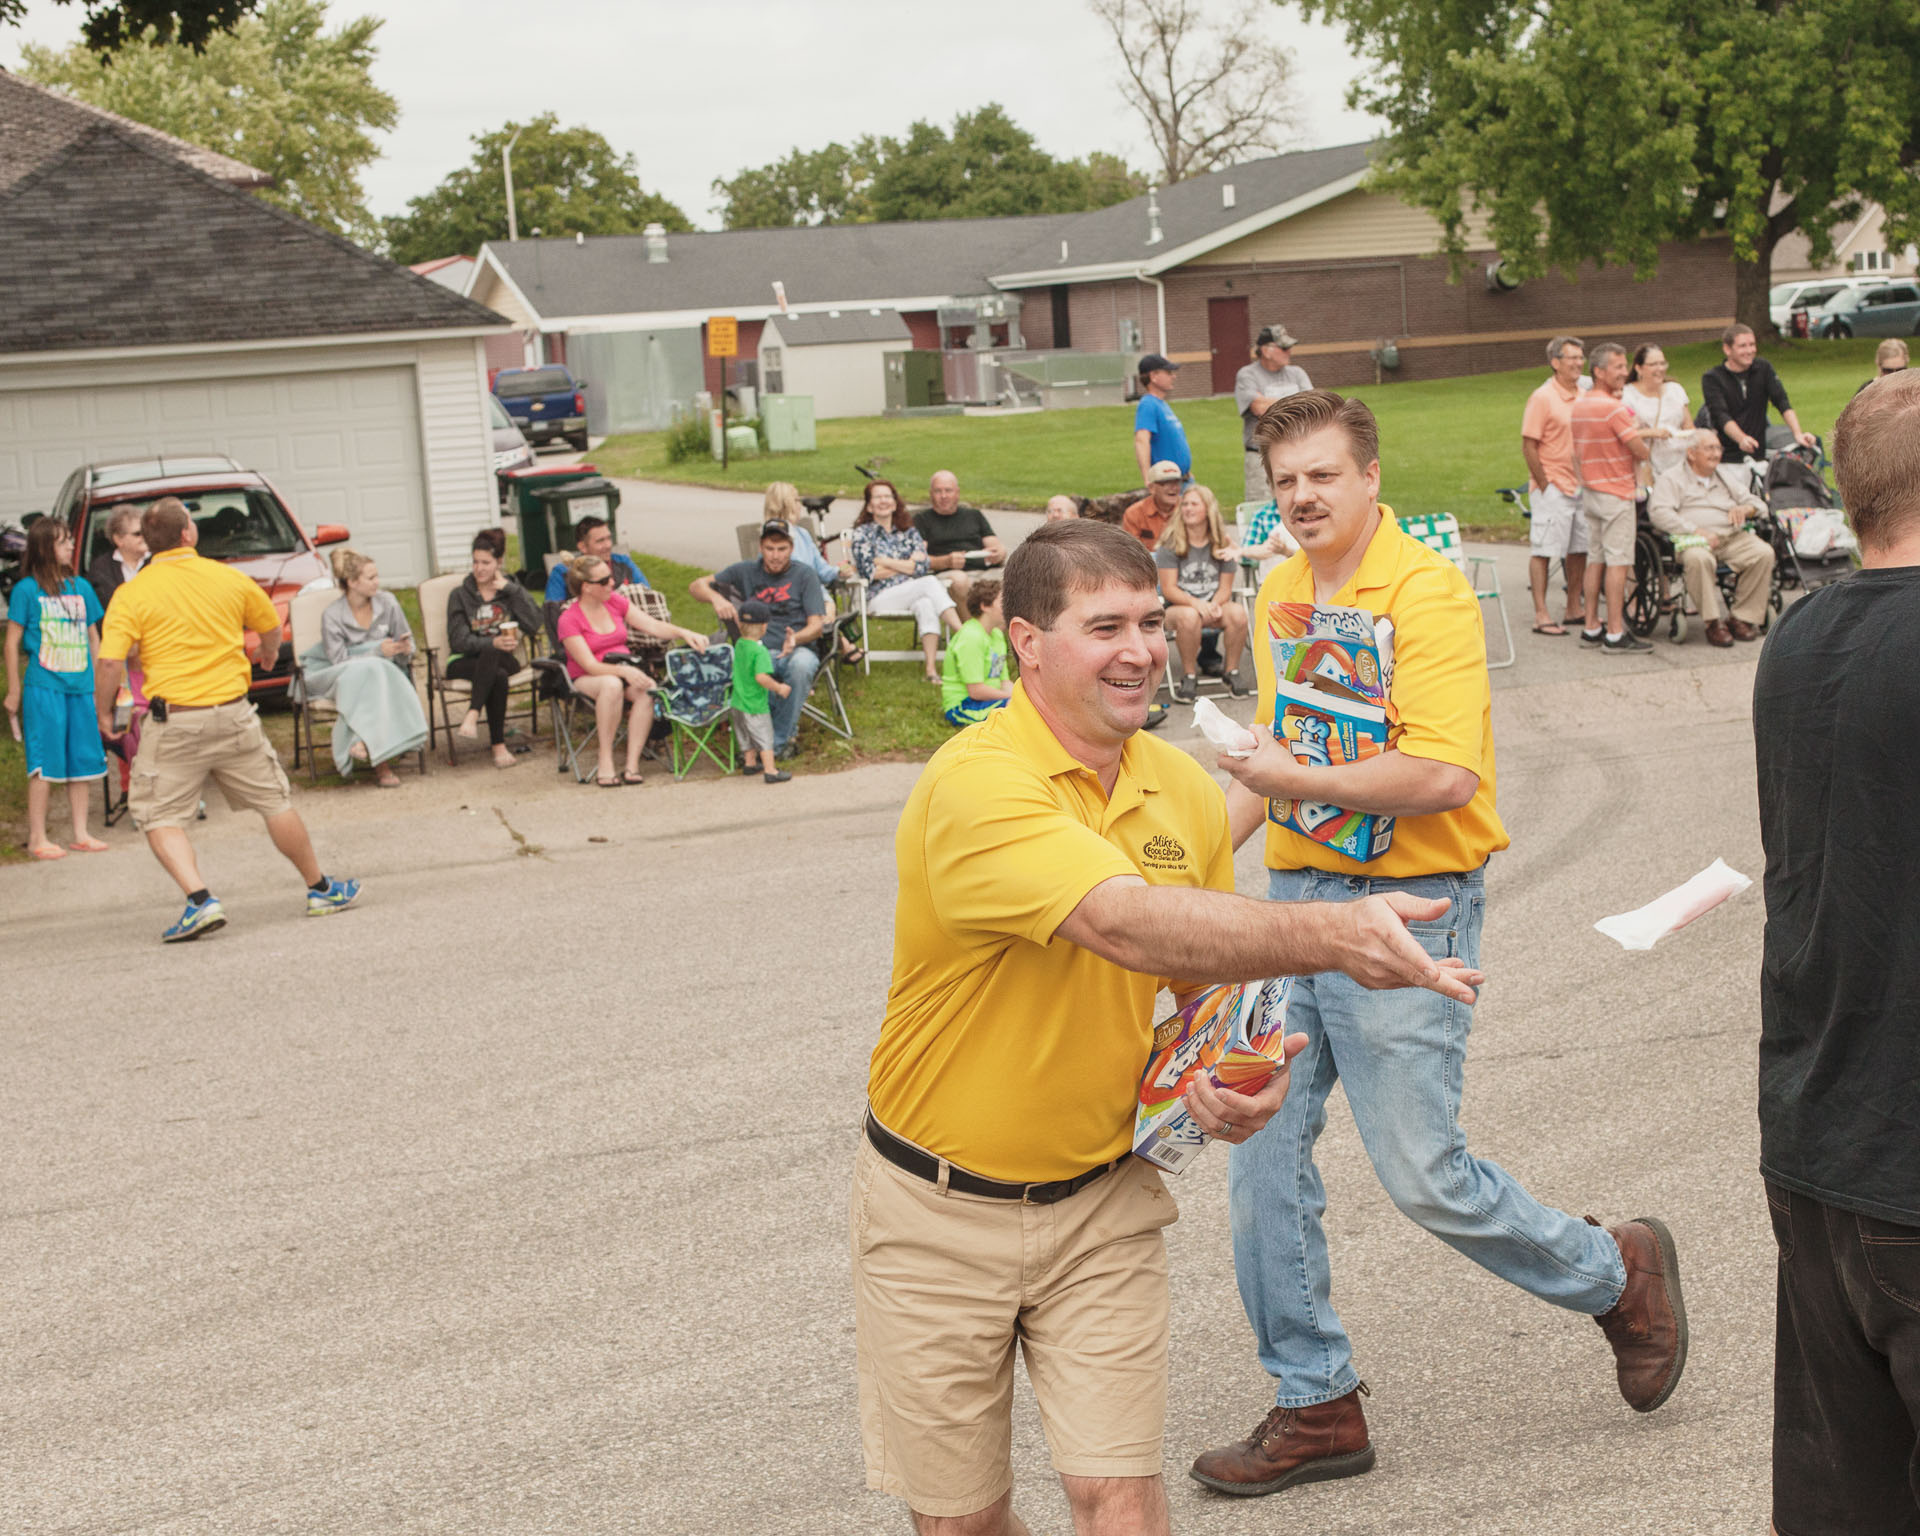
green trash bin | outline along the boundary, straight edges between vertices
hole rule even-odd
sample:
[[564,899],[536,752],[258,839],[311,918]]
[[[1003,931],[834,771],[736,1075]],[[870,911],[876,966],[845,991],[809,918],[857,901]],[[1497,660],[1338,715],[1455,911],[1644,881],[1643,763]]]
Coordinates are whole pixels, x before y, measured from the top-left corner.
[[[548,536],[548,550],[557,553],[572,551],[576,546],[575,527],[582,518],[592,516],[606,520],[617,545],[618,535],[616,516],[622,495],[617,487],[596,472],[588,476],[538,488],[532,493],[541,510],[541,516],[534,520],[544,523]],[[539,570],[541,582],[545,580],[544,558]]]
[[[508,499],[518,525],[523,576],[535,579],[534,591],[545,587],[547,555],[573,549],[571,516],[559,527],[554,526],[556,509],[565,517],[564,503],[551,504],[546,495],[572,484],[601,480],[600,472],[591,463],[563,466],[531,466],[507,472],[500,477],[508,486]],[[617,506],[619,493],[609,485],[612,505]],[[610,510],[595,514],[613,519]],[[583,507],[577,515],[588,515],[589,509]]]

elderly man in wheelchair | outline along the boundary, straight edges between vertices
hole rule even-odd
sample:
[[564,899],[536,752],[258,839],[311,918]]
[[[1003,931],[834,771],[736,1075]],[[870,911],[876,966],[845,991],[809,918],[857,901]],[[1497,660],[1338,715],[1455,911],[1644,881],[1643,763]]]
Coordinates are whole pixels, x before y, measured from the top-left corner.
[[[1704,620],[1708,643],[1719,648],[1758,638],[1767,613],[1776,554],[1767,541],[1746,528],[1749,517],[1766,513],[1765,505],[1751,490],[1735,491],[1718,471],[1723,448],[1716,433],[1695,432],[1684,462],[1655,478],[1646,509],[1651,524],[1672,542],[1688,597]],[[1731,610],[1722,590],[1723,571],[1732,583]]]

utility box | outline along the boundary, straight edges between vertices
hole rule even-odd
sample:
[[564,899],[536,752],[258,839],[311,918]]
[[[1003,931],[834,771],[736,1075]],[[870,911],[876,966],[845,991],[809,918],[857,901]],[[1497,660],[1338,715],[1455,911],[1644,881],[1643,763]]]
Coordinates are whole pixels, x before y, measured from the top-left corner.
[[758,457],[760,452],[759,436],[753,427],[746,425],[728,426],[726,433],[727,454],[730,459],[744,459]]
[[948,402],[944,386],[942,354],[937,350],[912,349],[886,354],[886,407],[889,412],[943,405]]
[[[543,586],[546,555],[573,549],[570,518],[557,534],[545,495],[577,482],[600,481],[612,495],[609,508],[593,514],[607,517],[610,523],[619,498],[618,490],[605,482],[594,465],[584,464],[550,467],[535,465],[507,472],[500,477],[507,483],[510,503],[518,525],[523,571],[539,572]],[[592,509],[583,507],[577,515],[584,516]]]
[[816,452],[816,439],[813,397],[807,395],[763,394],[760,398],[760,417],[769,453]]

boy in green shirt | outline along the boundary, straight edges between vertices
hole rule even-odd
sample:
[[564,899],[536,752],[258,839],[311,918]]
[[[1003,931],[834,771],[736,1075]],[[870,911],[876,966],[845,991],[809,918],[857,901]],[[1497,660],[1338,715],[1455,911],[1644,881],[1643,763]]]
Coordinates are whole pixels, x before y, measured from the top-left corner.
[[744,771],[752,772],[757,750],[765,784],[788,783],[792,774],[777,767],[769,700],[770,691],[786,699],[792,687],[778,680],[773,670],[773,659],[764,642],[771,612],[764,602],[748,599],[737,606],[739,637],[733,647],[733,680],[730,701],[733,725],[743,756]]
[[982,579],[971,584],[965,601],[970,617],[948,641],[943,663],[942,704],[945,720],[959,728],[984,720],[992,710],[1005,706],[1013,692],[1008,673],[1008,648],[1002,612],[1000,581]]

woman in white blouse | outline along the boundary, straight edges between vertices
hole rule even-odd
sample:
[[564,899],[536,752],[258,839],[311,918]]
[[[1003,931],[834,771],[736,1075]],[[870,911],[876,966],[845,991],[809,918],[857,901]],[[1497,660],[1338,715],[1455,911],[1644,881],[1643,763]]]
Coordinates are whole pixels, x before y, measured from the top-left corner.
[[1650,448],[1649,472],[1653,478],[1683,462],[1691,437],[1692,425],[1688,397],[1684,387],[1668,378],[1668,364],[1663,349],[1656,344],[1642,344],[1637,350],[1621,398],[1634,413]]

